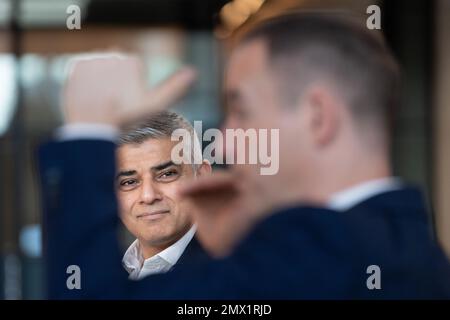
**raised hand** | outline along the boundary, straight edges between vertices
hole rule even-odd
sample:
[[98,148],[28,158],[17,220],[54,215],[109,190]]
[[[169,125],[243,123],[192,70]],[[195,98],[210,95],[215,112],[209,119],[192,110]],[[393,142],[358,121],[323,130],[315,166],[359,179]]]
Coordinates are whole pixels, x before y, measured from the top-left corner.
[[191,68],[184,68],[174,74],[161,84],[153,88],[148,88],[145,79],[143,62],[135,56],[122,54],[109,53],[107,54],[92,55],[77,59],[72,64],[67,82],[64,89],[62,105],[66,123],[94,123],[111,125],[116,127],[134,122],[151,113],[156,112],[168,107],[184,94],[194,81],[196,72]]

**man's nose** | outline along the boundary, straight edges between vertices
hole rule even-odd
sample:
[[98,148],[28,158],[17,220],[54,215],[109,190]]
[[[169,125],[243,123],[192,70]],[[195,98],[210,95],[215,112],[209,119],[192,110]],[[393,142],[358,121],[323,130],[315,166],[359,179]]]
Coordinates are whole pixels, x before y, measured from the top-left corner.
[[143,181],[142,186],[141,184],[140,203],[143,204],[153,204],[154,202],[162,199],[161,193],[157,187],[153,182],[148,180],[149,181]]

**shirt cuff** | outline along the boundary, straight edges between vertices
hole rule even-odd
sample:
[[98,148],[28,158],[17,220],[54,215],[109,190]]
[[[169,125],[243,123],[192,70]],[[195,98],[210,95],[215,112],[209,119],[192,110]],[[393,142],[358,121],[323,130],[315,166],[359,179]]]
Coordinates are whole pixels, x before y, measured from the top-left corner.
[[104,140],[109,141],[116,142],[119,135],[119,129],[111,125],[102,124],[84,123],[74,123],[72,124],[67,124],[57,128],[54,134],[56,140],[60,141],[79,140]]

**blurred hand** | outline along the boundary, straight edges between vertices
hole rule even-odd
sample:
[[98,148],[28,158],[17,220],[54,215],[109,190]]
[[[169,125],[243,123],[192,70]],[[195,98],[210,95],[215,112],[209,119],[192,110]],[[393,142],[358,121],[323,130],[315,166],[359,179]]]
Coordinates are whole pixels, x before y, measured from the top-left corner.
[[180,191],[181,195],[190,199],[193,209],[193,217],[196,222],[197,228],[197,237],[207,251],[214,257],[222,257],[228,255],[256,222],[262,217],[262,213],[269,209],[251,186],[246,184],[245,180],[237,178],[234,171],[230,170],[216,172],[209,176],[196,179],[185,185]]
[[147,88],[143,63],[135,56],[119,54],[104,54],[91,58],[83,58],[75,61],[64,90],[63,99],[63,108],[66,123],[75,123],[79,122],[90,123],[106,124],[118,127],[127,124],[132,123],[153,112],[159,111],[171,105],[186,92],[195,79],[195,71],[190,68],[185,68],[177,72],[168,79],[156,87],[151,89]]

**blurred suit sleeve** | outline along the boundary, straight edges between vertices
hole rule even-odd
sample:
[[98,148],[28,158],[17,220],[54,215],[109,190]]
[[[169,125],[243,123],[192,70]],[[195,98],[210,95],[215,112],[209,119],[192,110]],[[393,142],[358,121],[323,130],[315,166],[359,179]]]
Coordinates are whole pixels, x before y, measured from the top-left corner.
[[[118,289],[124,276],[121,267],[121,257],[118,245],[116,232],[118,224],[117,209],[114,191],[115,160],[115,147],[114,142],[90,140],[75,140],[62,142],[51,142],[42,146],[39,151],[39,167],[43,202],[44,226],[44,253],[46,260],[48,298],[74,298],[107,297],[118,293],[111,290],[111,279],[115,279]],[[71,273],[65,272],[70,265],[80,266],[81,274],[81,290],[68,290],[66,282]]]

